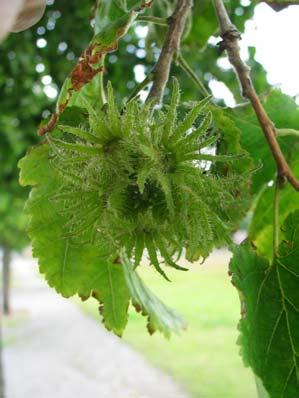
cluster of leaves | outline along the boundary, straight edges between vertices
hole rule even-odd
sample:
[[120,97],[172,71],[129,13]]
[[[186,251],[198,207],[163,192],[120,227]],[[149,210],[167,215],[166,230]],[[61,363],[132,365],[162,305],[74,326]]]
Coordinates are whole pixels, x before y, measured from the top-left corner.
[[[47,157],[47,175],[44,179],[40,169],[38,188],[34,188],[27,205],[27,211],[31,218],[29,230],[35,256],[39,258],[41,270],[46,276],[50,284],[63,294],[68,296],[76,293],[85,298],[93,294],[101,303],[114,297],[102,297],[103,292],[98,286],[107,286],[104,279],[99,281],[97,276],[103,263],[122,274],[122,267],[115,265],[123,261],[119,258],[121,251],[138,266],[146,249],[152,265],[167,279],[159,257],[169,266],[181,269],[174,259],[184,253],[189,261],[208,256],[213,247],[230,242],[230,234],[246,211],[248,181],[244,176],[236,175],[222,176],[212,172],[212,168],[207,167],[207,162],[230,162],[239,156],[207,154],[202,151],[207,148],[211,149],[219,138],[210,128],[212,113],[203,111],[209,102],[209,97],[196,104],[182,119],[178,121],[179,87],[175,80],[171,103],[166,111],[153,112],[151,102],[143,106],[134,99],[120,112],[116,106],[111,86],[108,86],[108,102],[102,110],[95,112],[92,106],[86,101],[87,118],[78,126],[59,125],[60,130],[47,137],[47,142],[21,162],[21,180],[23,184],[36,185],[24,176],[34,174],[35,163],[34,158],[41,154]],[[88,267],[95,267],[89,272],[94,272],[93,284],[84,290],[78,287],[86,280]],[[115,316],[115,325],[111,322],[108,326],[120,334],[125,323]],[[65,284],[65,276],[70,272],[74,279],[67,288]],[[76,258],[80,273],[74,264],[68,269],[69,260]],[[125,301],[118,308],[126,308]],[[106,311],[105,319],[112,314]],[[45,253],[45,242],[48,246]],[[125,319],[122,312],[121,319]]]

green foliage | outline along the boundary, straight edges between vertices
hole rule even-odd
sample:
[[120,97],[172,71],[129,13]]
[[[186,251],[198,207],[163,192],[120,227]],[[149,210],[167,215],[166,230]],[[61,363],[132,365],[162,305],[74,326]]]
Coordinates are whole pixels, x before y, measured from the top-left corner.
[[23,213],[24,201],[24,196],[23,191],[20,195],[20,190],[18,186],[13,188],[11,186],[9,192],[5,192],[5,191],[1,189],[0,194],[0,246],[2,247],[6,246],[15,250],[22,250],[25,245],[29,243],[25,233],[26,227],[26,218]]
[[[187,102],[181,103],[179,87],[175,80],[172,96],[165,95],[162,109],[153,109],[151,104],[132,100],[119,107],[116,100],[135,97],[127,90],[135,90],[138,78],[134,65],[143,66],[145,74],[151,71],[165,35],[166,27],[149,24],[149,33],[145,39],[138,34],[138,13],[163,18],[164,23],[175,7],[176,0],[153,1],[150,8],[139,9],[145,2],[132,0],[100,1],[95,8],[92,0],[61,0],[50,5],[39,25],[17,36],[12,36],[1,46],[0,85],[2,90],[0,124],[1,145],[5,148],[0,155],[0,245],[8,243],[19,249],[23,244],[22,233],[25,217],[20,213],[27,191],[20,191],[16,184],[16,163],[27,147],[36,143],[35,128],[42,116],[45,120],[54,106],[54,99],[46,97],[47,88],[63,87],[55,107],[60,118],[58,128],[20,162],[22,184],[33,187],[26,208],[33,251],[49,284],[65,297],[77,295],[83,300],[93,297],[98,301],[105,326],[120,336],[127,324],[127,311],[130,302],[147,317],[149,332],[159,330],[166,336],[183,328],[185,323],[175,312],[164,305],[144,284],[135,270],[147,254],[151,266],[167,279],[170,268],[185,270],[178,262],[183,256],[191,262],[208,256],[214,247],[231,244],[231,233],[237,229],[251,202],[249,238],[257,247],[256,253],[248,244],[236,249],[231,265],[233,280],[241,293],[245,312],[241,324],[244,356],[274,398],[294,398],[296,383],[295,372],[297,357],[297,313],[297,237],[298,213],[288,214],[298,208],[298,195],[289,185],[280,191],[279,226],[288,216],[281,239],[279,254],[271,264],[260,254],[272,259],[273,211],[273,187],[267,185],[275,179],[275,165],[251,106],[242,104],[233,109],[223,109],[221,101],[214,100],[212,105],[185,75],[178,73],[176,64],[171,72],[180,76],[184,100],[202,99],[192,103],[187,112],[183,111]],[[211,79],[222,80],[233,93],[237,101],[242,101],[233,69],[223,70],[217,60],[225,55],[219,53],[214,37],[219,34],[212,1],[200,0],[195,2],[183,35],[180,51],[204,85]],[[278,140],[296,175],[298,171],[298,108],[292,99],[277,90],[262,96],[263,105],[278,129]],[[234,24],[242,30],[247,19],[252,16],[256,1],[244,6],[235,0],[225,2]],[[249,49],[249,60],[257,92],[270,92],[263,66],[254,62],[255,50]],[[116,90],[116,96],[104,83],[107,73]],[[42,37],[46,46],[37,45]],[[249,197],[251,181],[253,197]],[[282,350],[285,361],[279,359]]]
[[[221,107],[211,106],[211,111],[213,115],[215,127],[216,131],[220,132],[222,139],[218,142],[217,149],[217,153],[228,153],[237,154],[239,153],[248,154],[241,145],[241,139],[242,133],[238,125],[232,117],[223,109]],[[237,160],[229,164],[222,165],[218,165],[218,170],[222,170],[223,173],[227,174],[236,172],[237,173],[248,173],[249,169],[251,172],[254,168],[252,157],[252,153],[251,156],[244,159]]]
[[[57,115],[64,110],[66,106],[71,105],[82,106],[82,101],[88,99],[94,103],[98,102],[97,106],[100,107],[105,103],[105,95],[103,92],[99,102],[99,93],[104,90],[102,86],[103,72],[100,70],[104,68],[104,60],[106,55],[115,51],[118,47],[118,42],[128,31],[137,16],[137,12],[133,11],[124,14],[104,27],[92,38],[87,48],[80,58],[72,71],[65,81],[61,89],[56,105]],[[90,58],[95,58],[95,61],[91,61]]]
[[[257,248],[259,254],[269,258],[274,257],[272,252],[273,248],[272,242],[273,238],[273,209],[272,205],[274,198],[275,185],[271,186],[266,186],[257,199],[249,229],[249,237],[254,243]],[[299,196],[292,186],[286,185],[280,190],[279,197],[279,225],[282,225],[289,213],[299,209]],[[294,160],[290,164],[295,175],[299,178],[299,160],[296,153],[294,156]]]
[[[1,93],[0,102],[1,113],[0,118],[0,246],[7,245],[13,249],[20,250],[30,243],[25,231],[26,221],[23,212],[24,203],[30,190],[19,187],[17,162],[25,153],[28,148],[37,142],[36,127],[42,117],[43,111],[46,115],[53,105],[53,99],[48,98],[44,90],[46,86],[42,82],[43,76],[50,75],[52,79],[51,87],[60,86],[65,78],[72,64],[75,54],[79,55],[88,41],[90,34],[88,17],[92,0],[75,0],[71,3],[67,0],[60,0],[59,4],[48,6],[45,15],[38,25],[22,33],[9,35],[0,45],[0,89]],[[48,45],[44,48],[38,48],[37,43],[38,39],[45,39]],[[63,41],[68,46],[61,52],[60,45]],[[45,69],[39,73],[37,66]],[[80,40],[76,39],[80,34]]]
[[251,366],[255,373],[262,381],[271,398],[292,398],[297,396],[299,388],[298,374],[299,370],[298,354],[299,350],[299,318],[298,314],[299,310],[298,270],[299,256],[299,210],[289,215],[282,228],[283,238],[276,256],[271,264],[264,258],[257,255],[248,242],[234,250],[234,256],[230,264],[230,271],[232,275],[232,282],[239,291],[242,305],[242,318],[240,322],[240,343],[245,364]]
[[[265,139],[252,107],[250,105],[236,108],[227,111],[238,126],[241,132],[241,141],[242,147],[248,151],[256,163],[256,166],[261,168],[253,176],[253,192],[258,193],[265,183],[273,180],[275,173],[275,163],[268,146],[264,143]],[[299,122],[299,110],[295,101],[290,97],[277,90],[273,90],[271,93],[263,98],[263,104],[272,121],[277,129],[294,129],[298,128]],[[291,160],[298,150],[299,140],[298,136],[289,134],[290,135],[278,135],[278,140],[287,160]]]

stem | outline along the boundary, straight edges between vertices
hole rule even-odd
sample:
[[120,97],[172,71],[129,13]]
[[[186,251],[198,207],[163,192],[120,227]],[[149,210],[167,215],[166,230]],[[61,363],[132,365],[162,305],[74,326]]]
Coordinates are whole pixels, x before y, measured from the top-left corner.
[[276,129],[276,133],[278,137],[281,136],[279,137],[290,136],[294,136],[299,137],[299,130],[291,129],[285,128],[287,129]]
[[242,95],[250,101],[253,107],[260,125],[264,134],[276,163],[277,171],[280,180],[288,181],[294,188],[295,190],[299,191],[299,182],[292,172],[277,141],[275,128],[271,120],[267,114],[254,88],[250,75],[250,69],[247,64],[243,62],[240,56],[240,49],[238,43],[240,39],[240,33],[232,23],[226,10],[224,5],[223,0],[213,0],[214,6],[218,20],[222,41],[220,45],[220,49],[226,49],[228,56],[230,62],[234,68],[242,89]]
[[168,20],[169,27],[168,28],[163,46],[158,60],[152,71],[153,75],[153,84],[147,99],[147,101],[151,101],[158,104],[161,100],[168,80],[169,79],[170,69],[173,59],[175,53],[179,51],[180,43],[185,26],[187,17],[192,8],[193,2],[192,0],[178,0],[176,7],[172,15]]
[[127,101],[127,103],[128,103],[137,96],[140,91],[144,88],[151,82],[152,78],[153,77],[151,73],[149,73],[142,82],[137,85],[129,97]]
[[164,26],[168,26],[168,24],[167,19],[153,16],[143,16],[141,15],[137,17],[136,20],[140,22],[146,22],[153,23],[157,25]]
[[273,205],[273,259],[275,258],[278,252],[279,244],[279,204],[280,196],[281,182],[278,177],[276,178]]
[[210,95],[208,91],[204,85],[195,73],[187,62],[182,56],[183,55],[178,55],[176,60],[178,65],[182,68],[185,73],[189,76],[198,87],[205,98],[206,97]]
[[102,58],[101,65],[99,66],[103,67],[103,72],[100,72],[99,75],[99,82],[100,88],[99,86],[100,92],[100,97],[102,104],[100,105],[103,105],[107,103],[107,101],[104,84],[104,72],[105,60],[105,56],[104,54]]

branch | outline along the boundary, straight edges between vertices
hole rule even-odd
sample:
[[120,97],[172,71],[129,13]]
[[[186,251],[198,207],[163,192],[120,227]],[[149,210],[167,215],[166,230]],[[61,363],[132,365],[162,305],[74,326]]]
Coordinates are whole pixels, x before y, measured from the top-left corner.
[[146,22],[153,23],[157,25],[164,26],[168,26],[167,19],[153,16],[146,16],[141,15],[137,16],[136,20],[140,22]]
[[276,139],[276,130],[271,120],[267,114],[254,88],[250,75],[250,68],[242,60],[240,56],[240,49],[238,43],[241,37],[239,32],[235,26],[231,22],[222,0],[213,0],[214,5],[219,24],[222,41],[220,44],[222,50],[226,49],[228,56],[230,62],[234,68],[242,89],[242,95],[250,101],[252,105],[276,163],[278,178],[282,181],[287,181],[299,192],[299,182],[292,172]]
[[193,0],[178,0],[177,5],[173,14],[168,20],[169,27],[168,28],[163,46],[158,60],[152,71],[153,77],[153,84],[147,99],[147,101],[151,100],[155,103],[159,103],[161,101],[167,82],[169,78],[170,70],[174,55],[179,49],[182,35],[185,25],[187,16],[191,9],[193,4]]

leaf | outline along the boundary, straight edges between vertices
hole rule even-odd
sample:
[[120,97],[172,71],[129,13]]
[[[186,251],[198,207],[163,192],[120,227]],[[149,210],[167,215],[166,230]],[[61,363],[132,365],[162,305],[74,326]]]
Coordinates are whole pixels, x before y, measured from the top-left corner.
[[234,250],[234,255],[230,263],[230,271],[232,275],[232,282],[238,290],[241,298],[242,310],[242,318],[239,325],[241,351],[245,364],[249,365],[262,381],[271,398],[294,398],[298,396],[299,386],[299,276],[298,268],[299,260],[299,210],[289,215],[283,227],[283,240],[279,247],[278,254],[271,265],[265,258],[258,256],[253,248],[247,242]]
[[[243,148],[240,143],[241,135],[241,131],[238,126],[233,119],[226,110],[219,107],[211,106],[211,111],[213,115],[215,127],[222,137],[217,147],[217,153],[218,155],[230,153],[233,154],[249,154]],[[232,172],[243,173],[253,169],[253,163],[251,158],[248,155],[245,159],[243,158],[227,165],[223,166],[217,166],[217,169],[226,175]]]
[[265,389],[263,384],[261,380],[256,376],[255,375],[255,379],[256,385],[258,398],[269,398],[269,395]]
[[[130,11],[109,24],[93,37],[88,46],[79,59],[77,63],[69,75],[64,82],[57,100],[56,107],[56,115],[61,115],[68,106],[75,106],[84,107],[85,102],[92,100],[93,104],[103,104],[103,98],[100,97],[102,84],[100,75],[103,68],[103,62],[105,55],[117,50],[118,46],[118,41],[125,35],[137,16],[137,12]],[[46,132],[54,129],[49,123],[45,128]]]
[[102,272],[99,276],[99,286],[96,291],[93,292],[93,296],[100,302],[100,311],[103,317],[103,321],[107,329],[114,331],[117,335],[121,336],[126,325],[128,317],[127,313],[129,302],[129,292],[125,283],[124,282],[124,273],[121,264],[114,264],[107,262],[107,266],[103,268]]
[[96,34],[102,30],[110,23],[116,20],[124,14],[128,10],[134,9],[140,7],[140,2],[136,2],[136,0],[122,0],[116,1],[106,0],[102,0],[97,8],[95,18],[95,28]]
[[[249,228],[249,237],[254,243],[257,248],[258,253],[270,259],[272,257],[273,215],[273,201],[275,188],[274,185],[270,186],[266,186],[258,198],[257,201]],[[279,222],[281,226],[288,215],[291,212],[299,209],[299,195],[290,184],[288,184],[280,190],[279,197]],[[296,159],[297,154],[294,154],[295,160],[289,164],[296,176],[299,177],[299,158]]]
[[187,42],[193,44],[195,36],[198,40],[199,47],[203,47],[206,43],[210,36],[216,32],[218,26],[214,8],[212,3],[208,0],[203,0],[200,2],[196,2],[194,9],[192,13],[193,18],[191,31],[190,35],[187,39]]
[[58,192],[60,184],[59,176],[50,165],[48,158],[49,149],[48,145],[39,145],[18,163],[21,170],[20,181],[21,185],[30,185],[34,187],[26,206],[26,212],[30,215],[29,234],[32,240],[33,252],[34,257],[38,258],[40,268],[40,272],[44,274],[50,286],[55,288],[58,293],[65,297],[70,297],[76,294],[86,297],[90,296],[92,292],[96,292],[97,297],[101,303],[105,326],[120,335],[125,327],[127,320],[127,311],[129,299],[129,293],[125,281],[122,267],[111,262],[104,249],[97,246],[79,241],[74,238],[66,236],[65,226],[69,220],[61,213],[58,202],[50,198]]
[[133,266],[124,252],[121,252],[121,259],[128,288],[131,294],[133,303],[136,309],[140,310],[148,318],[148,322],[147,326],[150,334],[151,334],[158,330],[163,333],[165,337],[169,338],[171,333],[175,333],[178,334],[181,330],[186,328],[186,323],[176,312],[165,305],[145,286],[136,271],[134,271]]
[[[213,3],[209,0],[194,1],[194,8],[192,12],[192,23],[189,35],[187,37],[186,43],[192,46],[195,42],[200,47],[204,47],[209,39],[212,35],[217,35],[218,25]],[[254,8],[254,3],[242,8],[243,11],[241,15],[235,11],[242,6],[238,0],[230,0],[225,3],[233,23],[243,32],[245,22],[252,17],[252,15]]]

